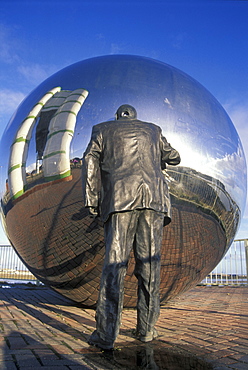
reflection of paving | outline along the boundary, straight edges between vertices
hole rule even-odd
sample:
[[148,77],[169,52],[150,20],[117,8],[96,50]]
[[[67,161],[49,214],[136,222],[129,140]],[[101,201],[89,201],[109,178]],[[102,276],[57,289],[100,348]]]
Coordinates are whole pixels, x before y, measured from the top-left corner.
[[[24,196],[19,199],[6,215],[6,221],[11,241],[24,261],[25,261],[31,272],[47,285],[52,287],[67,297],[83,303],[89,307],[96,303],[104,255],[104,241],[102,224],[90,218],[82,203],[81,170],[77,168],[72,171],[73,176],[70,181],[57,182],[39,185],[29,190]],[[218,221],[210,215],[184,201],[174,202],[173,211],[173,221],[169,226],[165,227],[161,255],[161,298],[168,299],[183,291],[187,290],[199,282],[212,270],[222,257],[226,243],[225,235]],[[131,257],[125,281],[125,293],[124,306],[129,307],[134,307],[136,303],[137,280],[133,273],[134,267],[134,258]]]
[[71,303],[48,288],[42,287],[14,286],[10,289],[0,288],[0,298],[1,302],[0,311],[0,369],[41,369],[45,370],[82,369],[139,369],[143,368],[177,370],[204,370],[212,368],[222,370],[233,369],[248,370],[248,287],[197,287],[165,306],[161,306],[161,313],[157,327],[161,336],[150,344],[143,344],[135,339],[132,334],[132,330],[135,326],[136,311],[132,309],[124,310],[121,331],[116,343],[117,350],[110,354],[105,354],[93,347],[88,346],[87,340],[95,325],[93,310],[74,307]]

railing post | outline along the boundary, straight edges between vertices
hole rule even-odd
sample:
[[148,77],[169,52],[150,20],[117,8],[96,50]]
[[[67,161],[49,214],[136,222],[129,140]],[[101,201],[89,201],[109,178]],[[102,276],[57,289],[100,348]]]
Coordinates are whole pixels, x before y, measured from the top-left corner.
[[246,271],[247,285],[248,283],[248,239],[245,239],[244,242],[245,249],[246,263]]

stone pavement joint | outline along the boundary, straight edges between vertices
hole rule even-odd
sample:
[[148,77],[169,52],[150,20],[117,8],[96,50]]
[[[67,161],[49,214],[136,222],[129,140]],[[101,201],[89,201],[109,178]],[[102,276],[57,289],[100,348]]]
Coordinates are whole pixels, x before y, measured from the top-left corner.
[[95,311],[91,309],[80,307],[50,289],[43,286],[21,285],[9,285],[9,289],[0,285],[0,370],[27,370],[31,369],[52,370],[78,370],[127,369],[131,370],[148,368],[174,370],[208,370],[212,369],[219,370],[248,370],[248,286],[230,287],[232,286],[217,287],[199,286],[180,296],[161,307],[161,312],[157,325],[160,337],[149,344],[144,344],[135,339],[132,332],[136,325],[136,309],[124,309],[120,333],[115,344],[115,351],[109,354],[87,344],[87,340],[95,327]]

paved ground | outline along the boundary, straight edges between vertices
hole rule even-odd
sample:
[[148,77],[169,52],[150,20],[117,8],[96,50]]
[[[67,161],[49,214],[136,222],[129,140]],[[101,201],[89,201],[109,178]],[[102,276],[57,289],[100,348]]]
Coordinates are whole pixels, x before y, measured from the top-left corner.
[[0,291],[0,369],[28,370],[30,369],[53,370],[126,369],[166,369],[171,370],[244,369],[248,369],[248,287],[196,287],[162,308],[157,327],[161,335],[158,339],[149,344],[142,344],[133,337],[132,330],[135,326],[136,314],[135,310],[124,310],[121,331],[116,344],[116,350],[111,353],[105,353],[87,344],[87,340],[95,325],[93,310],[76,307],[53,291],[45,287],[11,286],[1,286]]

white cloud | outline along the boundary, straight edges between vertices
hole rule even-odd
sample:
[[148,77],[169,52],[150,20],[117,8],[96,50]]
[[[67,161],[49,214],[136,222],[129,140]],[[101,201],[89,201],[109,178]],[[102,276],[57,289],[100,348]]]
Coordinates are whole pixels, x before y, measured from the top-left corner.
[[3,89],[1,90],[0,91],[0,115],[7,115],[11,114],[16,110],[18,106],[24,98],[25,96],[26,95],[19,91],[15,91],[7,89]]
[[172,47],[176,49],[181,50],[183,47],[185,43],[188,39],[188,36],[186,32],[181,32],[183,33],[174,34],[169,36],[171,43]]
[[248,235],[248,231],[247,233],[248,227],[248,217],[244,217],[241,222],[241,224],[236,236],[235,239],[247,239]]
[[46,66],[38,64],[31,64],[29,65],[20,65],[17,69],[20,74],[30,83],[36,85],[42,82],[57,70],[54,66]]
[[110,54],[118,54],[122,52],[123,52],[124,48],[124,47],[120,45],[115,43],[111,43],[111,49]]
[[20,44],[15,37],[12,36],[12,29],[11,29],[6,26],[2,24],[0,24],[0,61],[5,63],[7,64],[11,64],[19,61],[19,57],[16,51],[20,48]]
[[26,95],[19,91],[14,91],[10,89],[4,89],[0,90],[0,138],[11,117],[16,110],[19,105]]
[[230,117],[240,137],[246,156],[247,160],[248,158],[248,143],[247,139],[248,135],[248,101],[244,102],[243,104],[241,103],[237,103],[233,101],[234,102],[229,102],[223,105],[225,109]]
[[52,74],[58,70],[57,66],[35,63],[31,63],[26,50],[28,50],[27,41],[22,39],[18,37],[17,28],[13,24],[11,28],[1,23],[0,24],[0,57],[1,77],[0,75],[2,81],[6,80],[4,73],[11,76],[12,70],[14,75],[17,79],[22,78],[22,85],[27,87],[27,82],[30,86],[30,90],[38,84],[42,82]]
[[[223,104],[224,107],[231,119],[238,133],[241,140],[242,144],[245,154],[247,163],[248,163],[248,139],[247,141],[248,133],[248,101],[245,101],[241,103],[239,102],[234,101],[230,101],[225,104]],[[248,220],[248,198],[247,196],[246,208],[244,214],[244,218]]]

